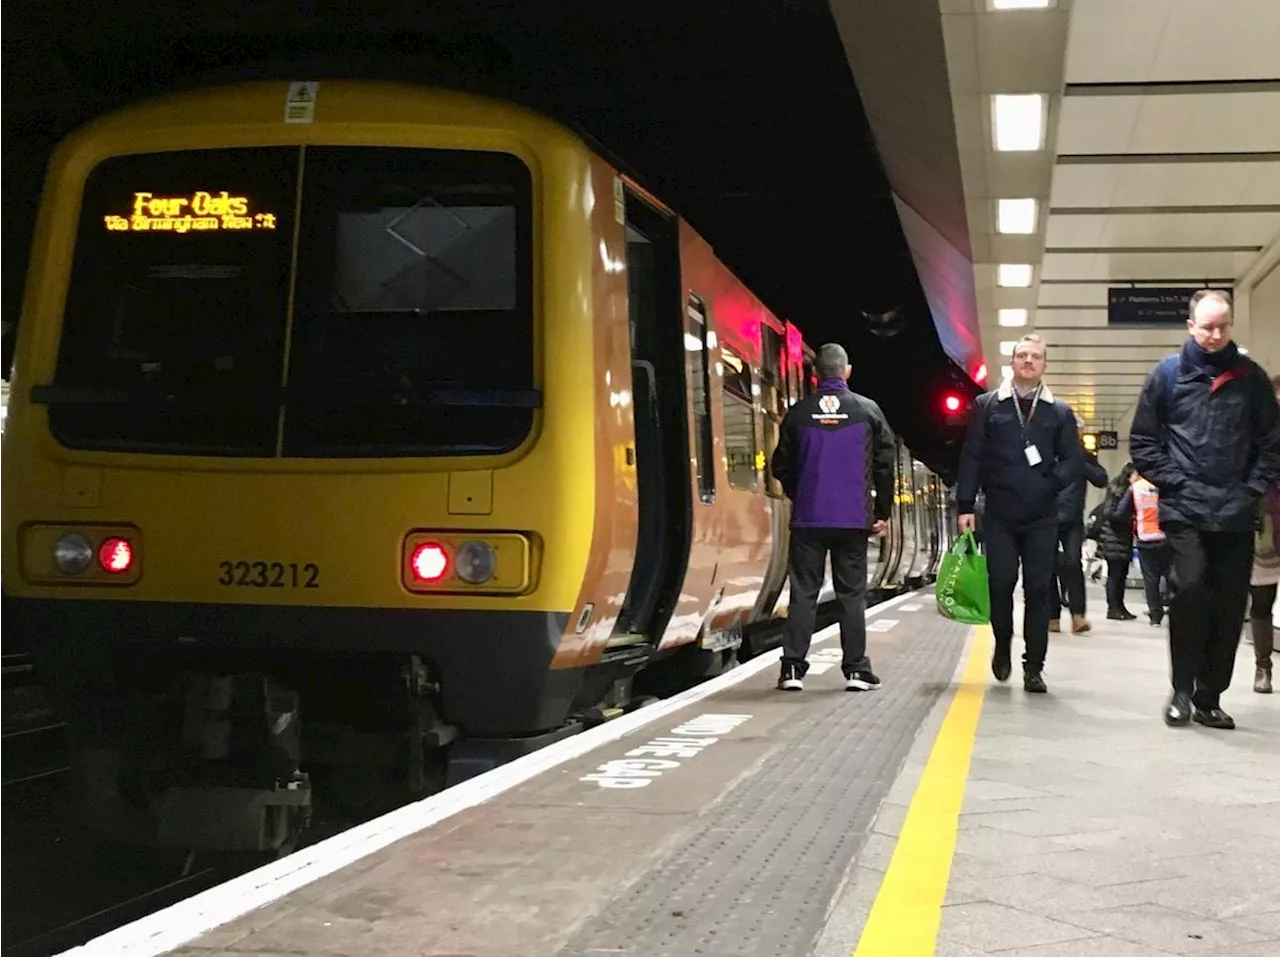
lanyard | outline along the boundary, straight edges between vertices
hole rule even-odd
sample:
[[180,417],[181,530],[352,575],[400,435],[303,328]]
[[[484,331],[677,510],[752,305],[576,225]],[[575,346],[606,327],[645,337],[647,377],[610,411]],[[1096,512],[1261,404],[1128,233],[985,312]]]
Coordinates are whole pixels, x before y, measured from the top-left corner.
[[1040,382],[1034,391],[1030,409],[1025,418],[1022,412],[1020,398],[1015,387],[1013,396],[1015,409],[1020,425],[1025,440],[1026,438],[1026,431],[1029,424],[1033,419],[1043,386]]

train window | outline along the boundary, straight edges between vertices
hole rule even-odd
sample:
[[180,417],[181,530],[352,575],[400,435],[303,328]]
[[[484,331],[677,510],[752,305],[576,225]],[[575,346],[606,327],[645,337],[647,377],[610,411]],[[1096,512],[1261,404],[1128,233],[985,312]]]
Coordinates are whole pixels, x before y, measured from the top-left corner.
[[774,477],[772,470],[772,452],[778,444],[781,422],[786,413],[786,384],[781,372],[786,368],[782,337],[766,324],[762,329],[761,401],[764,414],[762,418],[763,438],[762,446],[765,453],[765,489],[767,494],[773,497],[782,497],[784,493],[780,482]]
[[816,392],[818,381],[814,360],[810,358],[805,358],[803,365],[803,380],[801,384],[804,396],[808,396]]
[[686,312],[686,335],[687,371],[691,387],[694,428],[694,455],[700,500],[705,504],[711,504],[715,501],[714,441],[709,405],[709,366],[707,360],[708,323],[705,306],[698,296],[690,296]]
[[726,462],[730,487],[755,491],[759,486],[750,366],[728,348],[721,347],[724,385],[723,406]]
[[202,150],[139,154],[106,159],[89,174],[85,184],[54,385],[46,390],[51,430],[64,445],[122,451],[264,456],[275,451],[299,156],[297,147]]
[[507,154],[401,148],[309,147],[306,154],[296,303],[290,350],[289,399],[285,421],[285,455],[337,457],[490,454],[513,450],[530,432],[538,396],[533,390],[531,174],[520,160]]

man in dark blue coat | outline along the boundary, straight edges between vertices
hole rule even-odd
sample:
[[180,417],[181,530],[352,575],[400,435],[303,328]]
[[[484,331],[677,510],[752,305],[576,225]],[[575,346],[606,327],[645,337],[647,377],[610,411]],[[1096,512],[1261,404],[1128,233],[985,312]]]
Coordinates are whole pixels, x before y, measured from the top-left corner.
[[896,442],[878,404],[849,390],[847,382],[851,369],[846,351],[836,343],[821,346],[816,363],[820,381],[816,392],[790,408],[781,426],[779,442],[772,456],[772,471],[793,503],[789,555],[790,601],[778,687],[782,690],[802,690],[827,553],[831,555],[832,579],[840,609],[842,667],[848,691],[867,691],[881,687],[866,654],[867,537],[883,534],[891,513]]
[[[1088,632],[1091,627],[1086,617],[1086,597],[1082,551],[1085,534],[1083,517],[1086,494],[1085,481],[1099,488],[1105,488],[1109,477],[1092,451],[1084,450],[1083,473],[1072,484],[1058,493],[1057,505],[1058,541],[1062,549],[1057,555],[1055,602],[1060,598],[1069,609],[1072,621],[1071,628],[1073,633]],[[1061,603],[1055,612],[1051,612],[1050,631],[1059,631]],[[1076,420],[1077,431],[1085,424],[1078,416]]]
[[957,501],[960,531],[973,529],[975,501],[979,492],[985,492],[984,543],[987,558],[991,604],[991,622],[995,643],[991,669],[999,682],[1010,677],[1013,624],[1013,595],[1021,563],[1024,595],[1024,691],[1043,694],[1047,689],[1042,674],[1047,652],[1049,620],[1058,603],[1053,586],[1058,533],[1057,496],[1081,477],[1084,460],[1073,410],[1055,398],[1042,381],[1047,359],[1044,343],[1037,335],[1027,335],[1014,345],[1011,379],[1004,380],[998,389],[978,397],[971,412],[959,470]]
[[1173,554],[1172,582],[1175,592],[1168,612],[1172,694],[1163,718],[1171,726],[1182,726],[1192,719],[1211,728],[1234,729],[1234,720],[1220,708],[1220,697],[1230,684],[1247,598],[1253,551],[1253,537],[1263,497],[1280,471],[1280,409],[1266,373],[1231,342],[1232,306],[1229,293],[1201,289],[1190,298],[1189,339],[1178,354],[1163,359],[1147,377],[1130,431],[1130,449],[1135,466],[1159,491],[1159,523]]

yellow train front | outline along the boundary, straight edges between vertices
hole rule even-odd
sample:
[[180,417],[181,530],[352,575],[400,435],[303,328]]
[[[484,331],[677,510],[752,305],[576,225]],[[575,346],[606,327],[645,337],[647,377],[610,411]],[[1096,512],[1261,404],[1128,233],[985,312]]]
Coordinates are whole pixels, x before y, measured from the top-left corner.
[[306,824],[317,779],[339,802],[372,811],[397,793],[420,793],[457,778],[542,745],[634,701],[633,676],[656,662],[687,677],[721,668],[752,630],[784,614],[788,505],[766,468],[781,415],[807,389],[809,350],[728,272],[699,237],[569,131],[524,109],[467,95],[380,83],[257,84],[172,96],[106,116],[63,143],[52,160],[33,245],[3,455],[5,638],[29,646],[74,733],[77,762],[95,823],[133,839],[197,848],[286,848]]

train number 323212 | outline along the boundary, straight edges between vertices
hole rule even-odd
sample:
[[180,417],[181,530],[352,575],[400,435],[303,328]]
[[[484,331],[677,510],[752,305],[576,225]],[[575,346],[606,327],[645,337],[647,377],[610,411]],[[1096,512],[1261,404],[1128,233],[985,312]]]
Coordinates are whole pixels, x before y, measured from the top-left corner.
[[260,588],[319,588],[320,569],[314,562],[305,564],[256,561],[221,561],[219,565],[220,573],[217,583],[223,586],[238,586]]

